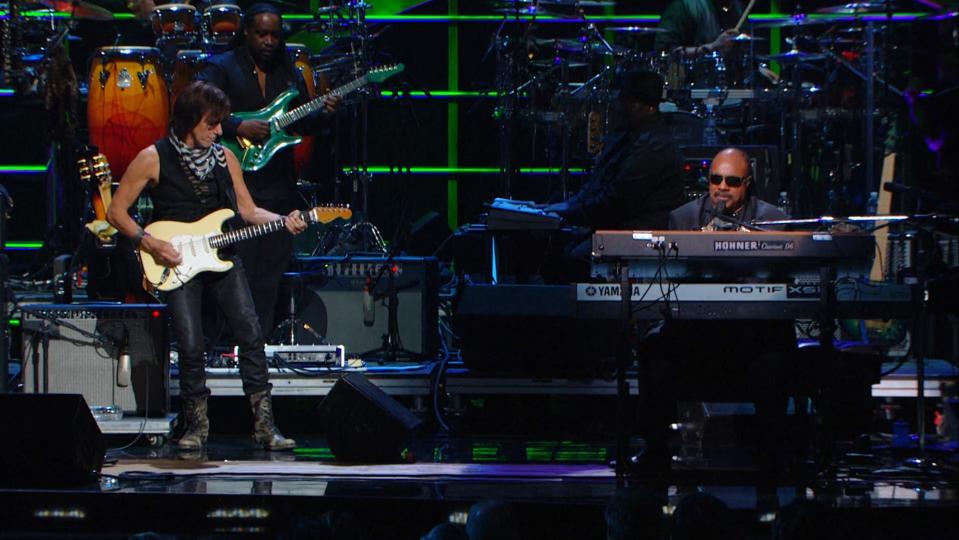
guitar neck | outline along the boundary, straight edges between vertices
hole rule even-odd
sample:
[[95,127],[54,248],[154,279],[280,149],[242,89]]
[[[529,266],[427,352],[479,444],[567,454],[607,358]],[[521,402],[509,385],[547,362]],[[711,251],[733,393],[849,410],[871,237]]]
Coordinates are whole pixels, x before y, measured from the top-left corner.
[[[212,236],[209,241],[210,246],[214,248],[222,248],[236,243],[245,240],[256,238],[274,232],[285,229],[285,217],[274,221],[250,226]],[[308,224],[313,222],[311,213],[301,211],[300,215]]]
[[325,100],[328,96],[344,96],[367,84],[367,76],[365,75],[347,84],[338,87],[323,95],[316,98],[277,117],[278,126],[282,129],[314,112],[323,108]]

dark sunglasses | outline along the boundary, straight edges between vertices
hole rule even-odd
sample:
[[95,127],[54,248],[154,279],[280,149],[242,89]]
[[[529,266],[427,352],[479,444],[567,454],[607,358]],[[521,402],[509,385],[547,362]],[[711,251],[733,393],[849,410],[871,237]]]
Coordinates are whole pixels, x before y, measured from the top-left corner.
[[725,180],[728,187],[735,188],[739,187],[751,177],[729,176],[724,176],[715,174],[711,174],[709,178],[710,183],[717,186],[721,184]]

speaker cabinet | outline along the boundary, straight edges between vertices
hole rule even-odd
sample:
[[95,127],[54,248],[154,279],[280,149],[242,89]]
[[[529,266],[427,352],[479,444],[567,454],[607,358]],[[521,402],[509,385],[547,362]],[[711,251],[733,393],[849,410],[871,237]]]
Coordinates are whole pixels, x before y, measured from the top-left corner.
[[[393,273],[393,286],[396,290],[398,331],[403,348],[424,356],[435,356],[438,345],[437,323],[438,315],[438,264],[435,258],[413,257],[395,257],[385,272],[388,262],[383,258],[359,257],[303,257],[297,259],[296,271],[312,274],[300,292],[296,291],[298,318],[310,326],[311,332],[297,332],[298,344],[318,344],[324,340],[328,344],[344,345],[348,354],[360,354],[381,347],[388,330],[389,272]],[[282,292],[278,304],[284,304]]]
[[48,487],[81,485],[94,481],[103,464],[106,448],[104,439],[83,397],[75,394],[32,395],[28,394],[0,394],[0,433],[4,434],[0,444],[0,485],[7,487]]
[[[126,413],[144,416],[164,416],[169,410],[169,335],[166,305],[128,304],[122,305],[102,304],[38,304],[23,306],[23,376],[25,393],[45,394],[70,393],[82,394],[89,406],[119,406]],[[120,361],[124,352],[129,356],[129,367]]]
[[414,433],[423,424],[419,418],[360,374],[350,372],[338,380],[320,406],[319,412],[322,426],[332,453],[338,460],[356,462],[395,462],[400,460],[402,451],[410,441]]

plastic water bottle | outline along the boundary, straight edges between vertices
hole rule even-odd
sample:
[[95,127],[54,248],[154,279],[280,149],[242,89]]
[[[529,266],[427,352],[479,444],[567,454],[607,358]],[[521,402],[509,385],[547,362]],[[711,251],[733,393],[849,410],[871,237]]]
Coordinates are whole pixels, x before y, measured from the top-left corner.
[[866,215],[876,215],[878,208],[878,192],[873,191],[869,193],[868,201],[867,202]]
[[792,211],[791,202],[788,195],[788,191],[781,191],[778,196],[777,205],[780,210],[788,217],[792,217]]

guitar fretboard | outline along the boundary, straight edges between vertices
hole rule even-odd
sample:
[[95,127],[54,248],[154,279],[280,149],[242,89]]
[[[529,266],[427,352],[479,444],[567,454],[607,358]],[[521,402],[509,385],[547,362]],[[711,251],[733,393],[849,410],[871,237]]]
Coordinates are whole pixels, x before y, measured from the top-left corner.
[[351,82],[336,88],[328,93],[277,117],[278,126],[282,129],[291,124],[322,108],[325,103],[326,96],[342,96],[348,94],[361,87],[367,85],[367,76],[364,75]]
[[[210,237],[209,244],[212,248],[221,248],[235,243],[241,241],[254,238],[285,229],[285,218],[280,219],[262,224],[249,226]],[[311,214],[308,212],[301,212],[300,215],[308,223],[312,223]]]

